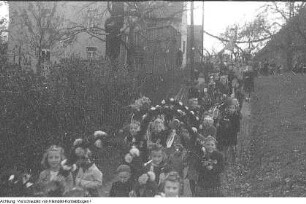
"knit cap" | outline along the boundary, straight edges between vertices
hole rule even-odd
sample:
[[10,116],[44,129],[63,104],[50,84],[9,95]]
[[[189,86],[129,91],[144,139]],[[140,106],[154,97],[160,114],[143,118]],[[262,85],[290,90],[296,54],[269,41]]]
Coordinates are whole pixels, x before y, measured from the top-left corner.
[[122,172],[126,172],[131,173],[131,168],[127,165],[121,165],[117,168],[116,172],[118,173]]

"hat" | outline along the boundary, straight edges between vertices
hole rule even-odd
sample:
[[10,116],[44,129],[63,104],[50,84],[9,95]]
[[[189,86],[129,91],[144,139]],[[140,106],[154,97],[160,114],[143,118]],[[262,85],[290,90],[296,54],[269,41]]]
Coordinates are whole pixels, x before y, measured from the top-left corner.
[[212,137],[214,136],[209,135],[209,136],[205,138],[205,143],[209,142],[210,141],[214,141],[212,142],[217,143],[216,138]]
[[122,172],[126,172],[131,173],[131,168],[127,165],[121,165],[117,168],[116,172],[118,173]]

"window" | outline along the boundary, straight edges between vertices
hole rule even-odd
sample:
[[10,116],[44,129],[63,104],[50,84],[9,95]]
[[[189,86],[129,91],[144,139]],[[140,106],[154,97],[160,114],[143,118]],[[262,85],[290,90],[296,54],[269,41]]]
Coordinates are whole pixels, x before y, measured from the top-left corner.
[[96,58],[97,47],[86,47],[87,57],[88,60],[95,60]]
[[43,62],[48,61],[50,61],[50,49],[42,49],[41,56],[41,58]]

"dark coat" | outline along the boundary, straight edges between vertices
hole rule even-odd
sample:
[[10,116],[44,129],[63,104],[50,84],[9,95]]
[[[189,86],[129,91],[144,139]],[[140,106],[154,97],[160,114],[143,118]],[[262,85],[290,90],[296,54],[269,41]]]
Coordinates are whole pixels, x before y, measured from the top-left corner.
[[217,136],[216,138],[218,142],[218,145],[222,146],[226,146],[237,145],[237,133],[239,132],[240,128],[240,120],[241,116],[239,112],[235,112],[234,114],[228,114],[228,113],[219,120],[219,124],[217,128]]
[[145,173],[146,173],[153,169],[153,171],[156,177],[155,180],[156,183],[159,184],[160,176],[161,173],[169,173],[172,169],[170,165],[164,162],[163,163],[159,165],[161,166],[153,166],[152,163],[150,163],[144,166],[144,168],[142,170],[142,174]]
[[123,183],[119,181],[113,183],[110,192],[109,197],[129,197],[129,193],[133,190],[133,184],[131,180],[126,181],[128,182]]
[[[220,178],[220,174],[224,169],[224,159],[223,155],[219,152],[218,151],[214,151],[211,153],[206,153],[206,154],[200,161],[199,159],[197,163],[198,179],[198,186],[199,186],[205,189],[220,187],[221,185]],[[206,167],[210,166],[214,167],[210,170]],[[204,165],[204,161],[205,161],[209,164]]]
[[152,181],[146,181],[148,182],[144,185],[140,185],[138,182],[138,186],[137,184],[135,190],[137,197],[153,197],[158,194],[158,184],[157,186],[156,182]]
[[243,76],[244,86],[244,91],[249,92],[253,92],[254,90],[254,72],[252,71],[246,71],[248,72],[244,72]]

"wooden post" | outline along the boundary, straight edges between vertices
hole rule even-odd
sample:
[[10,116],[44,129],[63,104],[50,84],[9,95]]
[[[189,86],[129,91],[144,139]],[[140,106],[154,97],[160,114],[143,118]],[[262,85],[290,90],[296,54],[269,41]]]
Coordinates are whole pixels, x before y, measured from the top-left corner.
[[204,2],[203,0],[202,7],[202,50],[201,54],[202,54],[201,62],[203,63],[204,59],[203,61],[204,55]]
[[194,14],[193,16],[194,8],[194,3],[192,0],[191,5],[191,30],[190,47],[190,69],[191,67],[190,72],[191,70],[190,74],[191,80],[193,83],[194,77]]

